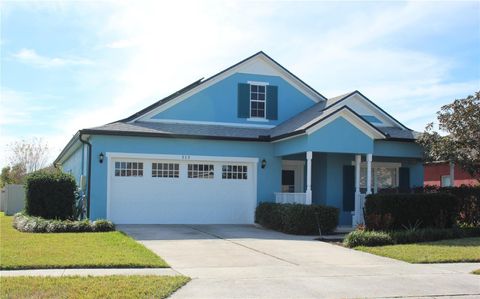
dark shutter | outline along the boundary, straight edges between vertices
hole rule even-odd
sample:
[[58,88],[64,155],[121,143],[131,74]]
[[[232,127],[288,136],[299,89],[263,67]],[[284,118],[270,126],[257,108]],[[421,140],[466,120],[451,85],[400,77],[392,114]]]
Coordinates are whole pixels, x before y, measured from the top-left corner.
[[353,211],[354,209],[355,195],[355,167],[350,165],[346,165],[344,166],[343,167],[343,210],[346,211]]
[[410,190],[410,169],[407,167],[400,167],[399,170],[399,192],[406,193],[408,193]]
[[267,85],[267,92],[266,111],[267,113],[266,118],[270,120],[277,120],[278,118],[278,87],[276,86]]
[[250,85],[245,83],[239,83],[238,86],[238,117],[241,118],[249,118],[250,116]]

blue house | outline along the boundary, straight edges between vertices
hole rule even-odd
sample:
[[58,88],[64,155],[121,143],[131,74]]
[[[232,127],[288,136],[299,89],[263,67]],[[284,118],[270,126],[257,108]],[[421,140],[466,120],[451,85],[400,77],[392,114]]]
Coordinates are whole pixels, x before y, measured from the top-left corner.
[[72,173],[86,192],[88,217],[92,219],[105,218],[124,224],[253,224],[255,208],[261,202],[270,202],[331,205],[340,208],[340,225],[355,225],[362,222],[362,208],[365,195],[386,188],[406,189],[423,184],[422,149],[415,141],[415,133],[406,127],[358,91],[331,98],[326,98],[264,53],[259,52],[207,79],[197,81],[163,99],[124,119],[98,127],[79,130],[54,162],[65,171]]

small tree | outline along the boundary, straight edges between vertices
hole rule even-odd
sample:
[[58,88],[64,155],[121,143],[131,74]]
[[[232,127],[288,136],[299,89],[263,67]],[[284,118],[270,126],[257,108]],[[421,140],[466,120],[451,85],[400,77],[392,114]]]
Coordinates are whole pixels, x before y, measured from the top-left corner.
[[0,176],[0,188],[3,188],[5,185],[10,184],[23,184],[26,173],[24,166],[20,164],[17,164],[12,167],[8,166],[2,168]]
[[34,138],[30,140],[25,140],[17,141],[9,145],[9,147],[12,153],[9,159],[10,165],[21,165],[25,169],[26,173],[30,173],[40,169],[46,166],[48,157],[48,145],[39,138]]
[[425,149],[425,161],[448,161],[456,163],[473,176],[480,175],[480,91],[473,96],[471,95],[464,99],[457,99],[453,103],[442,106],[440,111],[436,113],[439,124],[439,130],[446,132],[448,135],[443,136],[435,130],[433,123],[428,124],[424,132],[418,141]]

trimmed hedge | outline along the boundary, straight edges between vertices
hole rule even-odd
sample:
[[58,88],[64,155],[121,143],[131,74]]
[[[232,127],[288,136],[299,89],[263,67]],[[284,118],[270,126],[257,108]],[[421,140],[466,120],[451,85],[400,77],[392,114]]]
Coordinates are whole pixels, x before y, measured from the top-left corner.
[[[470,186],[464,185],[457,187],[443,187],[427,185],[423,187],[416,187],[411,189],[409,193],[447,193],[457,197],[456,218],[455,220],[458,225],[465,227],[480,227],[480,186]],[[382,189],[379,193],[400,193],[397,187],[390,189]]]
[[74,211],[76,188],[76,182],[72,175],[60,172],[49,172],[39,171],[28,175],[26,179],[26,197],[25,210],[28,215],[41,217],[47,219],[72,219],[74,215]]
[[367,246],[379,246],[397,244],[405,244],[426,242],[451,239],[474,237],[480,237],[480,228],[465,228],[437,229],[427,228],[423,229],[394,231],[378,231],[356,230],[348,234],[344,239],[343,244],[348,247]]
[[53,233],[76,232],[101,232],[114,231],[115,227],[113,223],[107,220],[99,220],[91,222],[88,220],[77,221],[65,220],[51,220],[38,217],[30,216],[20,213],[14,215],[12,226],[16,229],[22,232],[39,233]]
[[451,194],[443,193],[429,193],[403,194],[373,194],[367,196],[365,204],[365,221],[367,229],[384,230],[394,230],[412,228],[425,228],[429,227],[436,228],[451,228],[455,223],[457,203],[457,198]]
[[[338,226],[339,212],[337,208],[328,206],[318,205],[286,204],[268,203],[261,203],[257,208],[255,214],[255,221],[262,226],[275,230],[291,234],[308,235],[314,235],[319,233],[318,229],[320,227],[322,234],[331,232]],[[318,216],[318,225],[317,222],[317,214]]]

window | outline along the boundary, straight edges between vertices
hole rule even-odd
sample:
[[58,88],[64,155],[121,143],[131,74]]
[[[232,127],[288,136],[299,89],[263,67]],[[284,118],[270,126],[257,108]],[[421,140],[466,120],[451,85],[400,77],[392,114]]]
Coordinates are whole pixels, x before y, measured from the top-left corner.
[[450,176],[448,175],[445,175],[441,176],[441,186],[444,187],[450,187],[452,186]]
[[141,162],[115,162],[115,176],[133,176],[142,177],[143,175],[143,163]]
[[[398,187],[398,168],[394,167],[372,167],[372,185],[374,192],[376,192],[381,189],[392,188]],[[361,175],[360,176],[360,187],[364,189],[367,187],[367,168],[362,166],[360,170]]]
[[179,164],[177,163],[152,163],[152,177],[169,178],[178,178],[179,176]]
[[251,84],[250,87],[250,117],[255,118],[265,118],[266,114],[265,112],[266,104],[266,86],[264,85],[255,85]]
[[247,166],[237,165],[222,165],[222,179],[235,179],[246,180],[247,178]]
[[212,164],[188,164],[188,178],[198,178],[213,179],[214,177],[214,165]]

